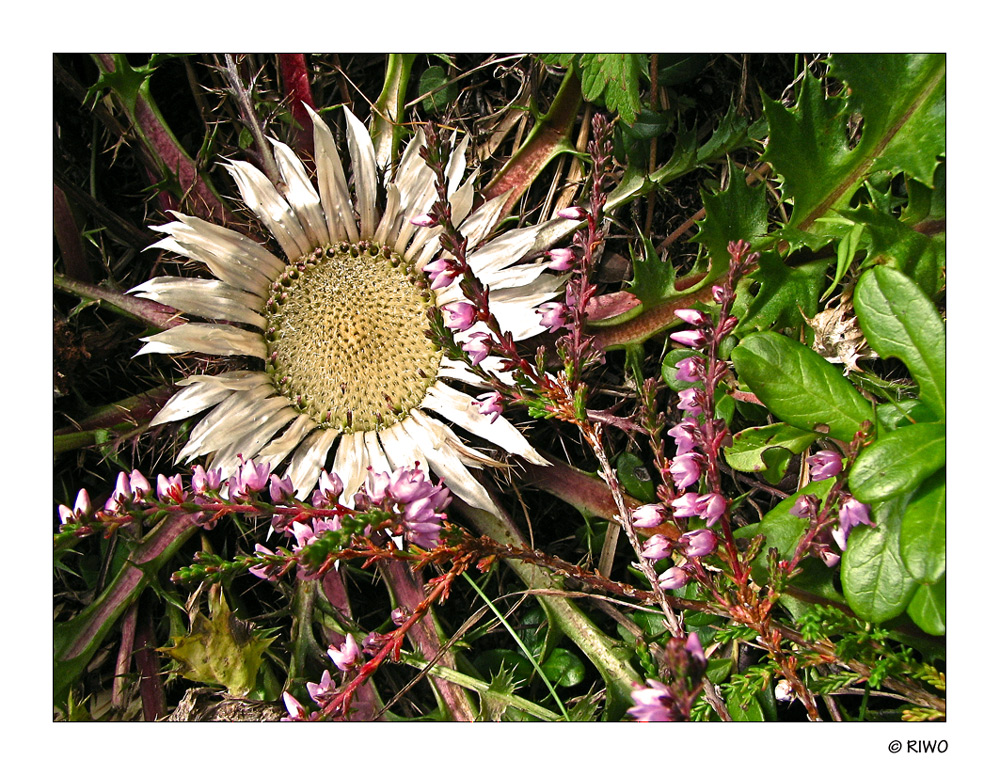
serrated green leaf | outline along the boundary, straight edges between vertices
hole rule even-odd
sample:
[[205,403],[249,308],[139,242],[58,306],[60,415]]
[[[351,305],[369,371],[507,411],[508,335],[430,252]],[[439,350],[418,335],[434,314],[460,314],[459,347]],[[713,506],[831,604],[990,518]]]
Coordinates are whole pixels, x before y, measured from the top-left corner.
[[619,113],[623,121],[629,124],[633,123],[640,108],[639,89],[639,79],[642,74],[648,76],[648,58],[645,54],[623,53],[613,53],[603,54],[596,53],[580,55],[579,61],[582,92],[585,99],[591,102],[598,102],[602,97],[608,109]]
[[861,452],[851,470],[849,477],[850,490],[856,498],[867,503],[872,503],[894,497],[914,488],[925,479],[943,466],[945,462],[945,425],[939,422],[913,424],[885,434]]
[[831,259],[818,259],[796,267],[788,267],[778,255],[772,252],[762,252],[758,261],[758,268],[750,277],[760,283],[759,289],[747,308],[736,330],[737,334],[751,331],[778,328],[795,328],[803,324],[803,315],[813,317],[817,314],[819,297]]
[[945,578],[943,577],[936,583],[931,585],[920,584],[906,611],[915,624],[928,634],[938,636],[944,635],[946,631],[946,587]]
[[905,610],[919,585],[907,571],[900,555],[899,542],[903,509],[903,499],[894,499],[877,505],[872,510],[873,526],[858,526],[853,529],[841,561],[841,579],[845,596],[853,611],[864,620],[878,624],[899,615]]
[[946,564],[946,472],[942,469],[924,481],[910,499],[903,517],[900,539],[901,555],[908,572],[921,583],[935,583],[944,575]]
[[703,200],[706,216],[699,224],[699,231],[692,241],[705,245],[710,257],[712,268],[709,275],[715,277],[728,267],[729,257],[727,248],[730,242],[742,239],[752,244],[767,232],[767,192],[764,186],[748,187],[744,174],[730,162],[729,169],[730,182],[728,188],[716,194],[703,194]]
[[727,463],[736,470],[747,472],[759,472],[767,468],[761,457],[762,453],[769,448],[776,447],[784,448],[792,454],[800,453],[807,449],[820,435],[782,423],[744,429],[734,436],[732,445],[723,450]]
[[[771,133],[764,159],[783,177],[782,194],[794,203],[788,225],[806,228],[828,211],[847,206],[853,194],[874,171],[901,170],[931,186],[935,167],[944,151],[944,109],[945,55],[888,54],[884,55],[839,55],[832,58],[832,73],[846,82],[848,89],[834,97],[826,97],[822,83],[806,71],[796,106],[789,110],[780,103],[764,99],[764,110]],[[853,149],[848,141],[847,122],[851,115],[859,113],[865,118],[861,137]]]
[[836,367],[802,344],[773,332],[749,334],[733,351],[732,358],[739,376],[776,416],[790,425],[808,431],[816,431],[825,425],[831,437],[849,442],[864,421],[874,421],[873,409]]
[[628,290],[640,299],[644,306],[648,307],[680,294],[675,287],[676,271],[669,259],[661,259],[657,254],[655,247],[647,237],[643,236],[643,248],[641,257],[629,246],[633,267],[633,277]]
[[875,267],[862,275],[854,291],[854,304],[859,323],[870,345],[882,358],[897,357],[905,363],[920,387],[920,397],[923,403],[935,411],[937,417],[944,420],[946,407],[945,328],[934,305],[914,282],[901,273],[885,267]]

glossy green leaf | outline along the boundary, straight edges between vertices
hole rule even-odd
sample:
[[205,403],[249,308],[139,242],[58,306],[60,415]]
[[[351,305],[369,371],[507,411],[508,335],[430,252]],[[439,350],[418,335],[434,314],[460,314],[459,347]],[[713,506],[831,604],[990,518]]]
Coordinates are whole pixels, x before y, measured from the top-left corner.
[[732,359],[739,376],[756,396],[780,419],[802,430],[821,432],[827,429],[830,436],[845,441],[850,441],[865,420],[875,421],[872,408],[835,366],[807,347],[791,339],[772,332],[750,334],[732,351]]
[[541,667],[547,678],[555,685],[565,687],[572,687],[582,682],[585,677],[586,669],[582,660],[575,654],[563,648],[556,648],[548,659],[542,663]]
[[849,483],[851,491],[856,498],[867,503],[881,501],[911,490],[945,464],[945,423],[936,422],[909,425],[883,435],[874,443],[862,450],[850,472]]
[[937,296],[944,286],[945,247],[942,235],[932,236],[926,235],[897,219],[893,214],[881,212],[872,207],[863,207],[845,213],[858,227],[865,226],[870,243],[868,264],[876,262],[881,266],[896,270],[912,278],[923,293],[929,296]]
[[946,484],[944,468],[923,482],[909,501],[903,519],[900,538],[901,555],[908,572],[921,583],[935,583],[944,575],[946,564]]
[[420,94],[430,93],[428,97],[423,100],[422,106],[425,111],[436,114],[443,110],[457,98],[458,90],[457,84],[449,83],[449,78],[444,68],[435,65],[425,69],[420,78],[418,88]]
[[873,526],[856,526],[851,533],[841,561],[841,580],[847,602],[859,617],[869,622],[880,623],[899,615],[905,610],[919,585],[907,571],[901,557],[899,543],[904,499],[894,499],[872,507]]
[[943,420],[945,416],[945,328],[935,306],[914,282],[900,272],[884,267],[876,267],[863,274],[854,291],[854,304],[859,323],[870,345],[882,358],[895,357],[903,361],[920,387],[920,399]]
[[616,469],[619,480],[629,495],[646,503],[654,502],[656,498],[655,486],[648,471],[640,458],[630,453],[625,452],[618,456],[616,463]]
[[745,706],[741,706],[735,697],[730,697],[727,701],[726,706],[733,721],[741,722],[739,721],[761,722],[765,721],[764,711],[756,697],[752,696]]
[[917,626],[930,635],[942,636],[946,631],[946,585],[945,580],[943,576],[938,582],[932,585],[920,585],[907,608],[907,613]]
[[802,430],[784,423],[777,423],[770,425],[745,429],[734,436],[732,445],[723,450],[728,464],[738,471],[751,472],[763,471],[767,467],[761,456],[768,448],[781,447],[793,454],[800,453],[807,449],[820,435]]
[[[778,101],[764,100],[764,111],[771,131],[765,158],[783,178],[782,194],[795,204],[788,225],[805,229],[826,212],[847,206],[854,193],[874,171],[903,170],[927,185],[932,185],[934,169],[944,151],[944,115],[945,55],[868,54],[834,56],[831,61],[833,75],[845,81],[849,89],[829,98],[822,82],[807,71],[804,76],[796,105],[790,110]],[[857,113],[865,118],[860,136],[854,144],[849,140],[848,119]]]

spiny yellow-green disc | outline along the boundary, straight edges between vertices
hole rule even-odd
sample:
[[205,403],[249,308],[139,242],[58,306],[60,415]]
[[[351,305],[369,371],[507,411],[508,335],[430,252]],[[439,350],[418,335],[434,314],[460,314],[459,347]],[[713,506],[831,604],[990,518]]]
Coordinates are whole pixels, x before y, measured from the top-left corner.
[[390,426],[420,404],[437,375],[442,354],[425,333],[428,328],[427,310],[432,306],[430,292],[415,285],[413,271],[397,254],[364,242],[359,245],[343,244],[304,258],[277,280],[267,307],[268,366],[280,391],[321,425],[351,432],[369,431]]

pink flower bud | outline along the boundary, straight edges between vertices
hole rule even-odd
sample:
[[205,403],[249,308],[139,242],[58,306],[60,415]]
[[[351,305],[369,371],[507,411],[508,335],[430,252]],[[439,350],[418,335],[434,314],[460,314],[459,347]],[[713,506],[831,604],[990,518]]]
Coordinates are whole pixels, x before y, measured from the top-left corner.
[[661,534],[658,534],[653,536],[644,543],[641,556],[654,561],[669,557],[671,550],[672,543],[667,537]]
[[557,217],[569,220],[581,220],[586,218],[587,214],[585,210],[577,206],[569,207],[559,210],[556,214]]
[[476,309],[472,304],[465,302],[455,302],[443,306],[441,309],[445,317],[445,326],[451,330],[460,331],[466,331],[476,319]]
[[659,504],[647,504],[632,510],[633,526],[640,528],[653,528],[657,527],[663,523],[667,516],[666,508]]
[[558,248],[548,251],[547,254],[551,260],[548,268],[554,271],[566,271],[571,270],[575,266],[576,260],[575,254],[572,248]]
[[811,480],[822,480],[839,475],[843,468],[842,459],[840,454],[834,451],[828,450],[823,450],[813,455],[806,458],[806,462],[810,467]]
[[535,312],[541,315],[541,324],[550,331],[554,332],[566,326],[568,313],[568,309],[565,304],[557,302],[551,302],[540,305]]
[[468,341],[462,345],[462,349],[469,354],[473,366],[477,365],[481,362],[490,354],[491,348],[491,337],[487,334],[478,332],[471,335]]
[[437,221],[431,214],[421,214],[409,219],[409,222],[414,225],[420,227],[429,227],[437,225]]
[[686,493],[671,502],[674,517],[692,517],[699,516],[700,514],[698,501],[700,497],[697,493]]
[[677,566],[673,566],[658,577],[658,585],[661,589],[668,590],[673,590],[678,589],[686,585],[689,578],[688,573],[682,568]]
[[688,532],[681,536],[679,543],[687,557],[702,557],[715,551],[718,541],[716,535],[711,531],[707,529],[699,529],[694,531]]
[[705,519],[708,526],[710,527],[724,514],[727,507],[727,501],[720,493],[711,493],[699,497],[697,504],[701,516]]
[[477,400],[472,401],[472,405],[476,407],[481,414],[489,418],[491,424],[501,415],[503,407],[501,395],[496,391],[485,393],[480,395]]
[[688,453],[676,457],[671,464],[669,468],[670,472],[675,484],[679,488],[685,488],[697,482],[701,475],[700,457],[694,453]]
[[685,330],[670,334],[670,339],[687,347],[698,349],[703,347],[707,341],[702,332],[695,330]]
[[675,315],[682,320],[687,323],[694,326],[703,326],[711,320],[704,312],[693,309],[680,309],[675,311]]

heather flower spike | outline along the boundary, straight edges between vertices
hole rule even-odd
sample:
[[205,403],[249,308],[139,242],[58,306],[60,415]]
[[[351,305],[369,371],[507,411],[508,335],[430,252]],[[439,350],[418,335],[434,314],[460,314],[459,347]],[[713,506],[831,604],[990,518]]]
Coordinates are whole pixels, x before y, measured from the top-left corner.
[[[211,358],[243,357],[248,368],[188,377],[151,423],[162,424],[213,410],[193,428],[178,458],[182,462],[209,455],[226,479],[239,472],[237,483],[245,492],[267,486],[257,469],[247,470],[237,454],[292,481],[298,498],[306,498],[322,469],[340,474],[348,503],[370,467],[384,471],[422,459],[468,504],[489,511],[494,509],[488,493],[468,468],[481,466],[485,455],[460,441],[451,425],[538,465],[547,464],[514,426],[500,416],[484,417],[460,385],[480,387],[483,381],[464,362],[450,359],[426,333],[428,311],[442,309],[475,364],[481,364],[491,349],[483,333],[465,334],[472,314],[455,279],[459,268],[440,246],[440,227],[428,212],[436,199],[434,176],[418,153],[426,139],[419,129],[386,182],[390,193],[381,197],[372,139],[363,124],[345,108],[350,169],[343,162],[332,132],[310,108],[315,156],[315,183],[301,160],[285,143],[271,141],[281,179],[276,185],[251,164],[236,160],[226,165],[245,203],[273,236],[277,253],[236,231],[176,212],[171,223],[153,228],[165,236],[154,246],[204,265],[217,279],[154,277],[131,291],[199,318],[145,338],[139,354],[201,353]],[[517,342],[545,331],[533,308],[557,295],[565,280],[527,257],[543,255],[551,240],[567,232],[555,221],[511,231],[484,244],[500,218],[505,197],[494,198],[474,212],[471,179],[462,184],[468,139],[460,143],[445,166],[452,219],[472,247],[467,264],[485,285],[502,284],[489,308],[503,330]]]

